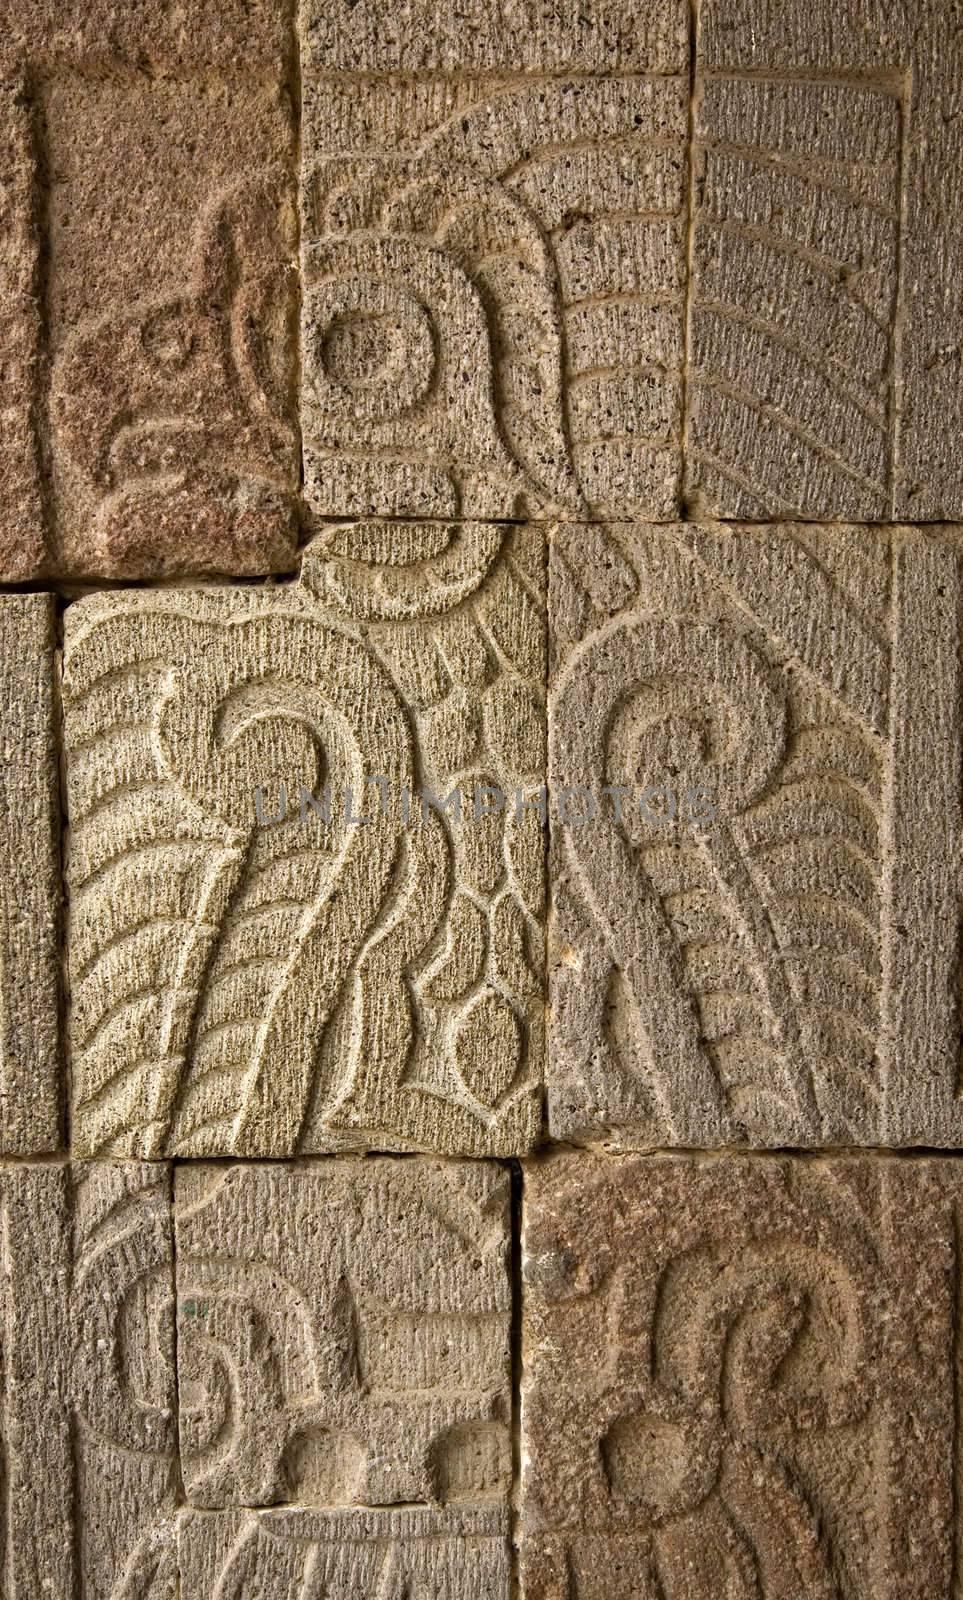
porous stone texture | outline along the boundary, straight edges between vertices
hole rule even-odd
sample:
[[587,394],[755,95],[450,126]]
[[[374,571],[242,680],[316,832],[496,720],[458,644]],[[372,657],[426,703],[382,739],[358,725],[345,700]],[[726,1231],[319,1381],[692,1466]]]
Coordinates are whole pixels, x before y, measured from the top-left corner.
[[293,121],[288,80],[293,41],[284,6],[210,7],[193,0],[179,7],[53,5],[6,6],[0,61],[0,189],[7,232],[0,263],[0,354],[4,361],[5,404],[0,426],[0,486],[10,507],[0,540],[0,578],[6,582],[41,576],[154,577],[177,572],[260,573],[293,565],[299,468],[295,397],[297,275]]
[[133,1595],[162,1599],[172,1593],[176,1566],[177,1471],[173,1356],[174,1292],[168,1171],[157,1164],[0,1164],[0,1207],[3,1219],[3,1276],[4,1591],[14,1600],[74,1596],[84,1600],[112,1600]]
[[686,483],[688,509],[699,516],[920,519],[958,518],[963,510],[957,292],[952,264],[963,246],[960,176],[963,136],[950,107],[963,69],[963,45],[943,0],[894,7],[888,0],[820,0],[773,7],[768,0],[706,0],[699,10],[693,156],[694,232],[689,352]]
[[54,723],[55,619],[51,595],[6,595],[0,598],[0,911],[0,1153],[18,1155],[39,1154],[57,1149],[61,1137],[63,1068],[59,1024],[60,909],[59,762]]
[[962,854],[960,625],[963,547],[958,529],[701,525],[557,529],[553,534],[550,602],[554,673],[550,701],[553,826],[549,1117],[553,1136],[634,1146],[659,1145],[959,1144],[963,1133],[959,1096],[959,904]]
[[[321,514],[496,517],[611,514],[662,517],[677,515],[680,471],[686,236],[685,197],[688,79],[681,51],[669,61],[661,48],[635,63],[639,76],[466,78],[457,75],[351,80],[305,69],[302,181],[302,417],[307,502]],[[318,7],[315,29],[340,26],[341,12]],[[390,32],[379,28],[377,43],[390,48]],[[457,40],[471,35],[457,17]],[[361,3],[350,14],[365,26]]]
[[[341,1158],[315,1163],[177,1167],[175,1192],[181,1471],[189,1504],[214,1509],[292,1504],[321,1508],[356,1505],[505,1503],[511,1478],[508,1243],[509,1176],[493,1164]],[[342,1542],[386,1537],[364,1526],[370,1513],[329,1523],[324,1512],[280,1524],[281,1546],[262,1548],[262,1532],[279,1526],[248,1519],[242,1541],[232,1535],[231,1579],[253,1581],[275,1557],[290,1579],[315,1540],[330,1541],[335,1573],[347,1558]],[[380,1545],[361,1564],[390,1555]],[[204,1559],[214,1558],[209,1535],[203,1535]]]
[[[66,609],[65,705],[70,842],[70,1017],[75,1149],[86,1154],[275,1156],[346,1147],[512,1155],[528,1149],[538,1134],[543,1061],[544,741],[545,615],[543,534],[535,527],[411,524],[402,529],[363,525],[329,529],[306,553],[299,586],[117,593],[88,597]],[[461,821],[450,797],[461,786]]]
[[315,1510],[187,1514],[180,1525],[181,1600],[206,1600],[213,1595],[228,1597],[256,1595],[275,1600],[301,1600],[313,1590],[331,1600],[354,1600],[360,1594],[409,1600],[508,1600],[511,1590],[507,1511],[495,1507],[447,1510],[407,1507],[403,1509],[371,1508],[355,1511]]
[[667,1157],[594,1159],[580,1154],[527,1164],[523,1251],[523,1318],[521,1572],[525,1600],[687,1600],[750,1599],[932,1600],[952,1594],[960,1514],[954,1491],[958,1449],[955,1410],[960,1361],[956,1329],[961,1176],[959,1164],[941,1160]]
[[400,6],[385,0],[341,0],[330,6],[319,0],[301,0],[299,23],[302,63],[306,76],[339,73],[336,83],[353,73],[476,72],[574,72],[609,74],[616,71],[684,72],[689,66],[689,12],[685,0],[641,0],[632,6],[624,0],[592,0],[592,4],[546,3],[525,7],[512,0],[458,12],[436,0],[407,0]]

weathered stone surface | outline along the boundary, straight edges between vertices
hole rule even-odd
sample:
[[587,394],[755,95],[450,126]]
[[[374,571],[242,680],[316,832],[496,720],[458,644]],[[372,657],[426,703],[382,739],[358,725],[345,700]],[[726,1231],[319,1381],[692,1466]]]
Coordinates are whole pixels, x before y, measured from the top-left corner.
[[959,1531],[956,1405],[960,1360],[956,1328],[961,1171],[954,1162],[922,1160],[656,1157],[600,1160],[572,1155],[527,1166],[523,1240],[524,1324],[521,1570],[525,1600],[556,1600],[576,1592],[584,1600],[817,1600],[951,1600]]
[[507,1600],[511,1591],[506,1512],[498,1508],[475,1508],[464,1510],[409,1508],[347,1511],[281,1510],[272,1512],[186,1513],[180,1527],[181,1600],[207,1600],[215,1594],[227,1600],[256,1595],[275,1600],[301,1600],[314,1589],[328,1600],[356,1600],[360,1594],[382,1597],[404,1596],[414,1600]]
[[293,49],[293,0],[182,0],[177,5],[145,0],[65,0],[0,0],[3,50],[12,57],[33,61],[42,66],[76,66],[86,63],[103,73],[124,65],[145,73],[270,72],[287,65]]
[[257,573],[288,568],[293,564],[298,458],[294,387],[296,303],[294,145],[283,10],[255,6],[246,25],[234,5],[220,9],[201,45],[208,7],[153,8],[155,25],[145,24],[139,7],[23,6],[3,42],[0,106],[5,112],[0,181],[6,228],[0,263],[5,405],[0,427],[0,483],[10,504],[0,548],[0,580],[38,576],[157,576],[177,572]]
[[[757,529],[708,525],[558,529],[553,542],[551,609],[555,673],[551,699],[551,771],[555,794],[551,984],[550,1127],[555,1137],[610,1140],[625,1145],[959,1144],[963,1138],[959,1085],[960,899],[963,883],[961,624],[963,540],[954,528],[880,530],[799,524]],[[589,801],[559,793],[565,785],[591,790],[599,813],[581,826]]]
[[673,517],[678,509],[686,242],[685,187],[688,72],[591,79],[412,77],[391,82],[327,78],[307,69],[305,79],[302,181],[302,416],[307,500],[321,514],[501,517],[547,514]]
[[0,601],[0,737],[3,759],[0,769],[0,1124],[0,1151],[12,1155],[38,1154],[55,1150],[60,1142],[62,1115],[62,1069],[59,1021],[60,912],[59,769],[54,729],[53,690],[55,629],[53,598],[43,595],[4,595]]
[[15,1600],[78,1595],[83,1600],[114,1600],[126,1596],[165,1597],[172,1593],[176,1562],[176,1494],[173,1347],[174,1293],[168,1172],[164,1167],[105,1163],[74,1166],[25,1164],[0,1166],[0,1205],[3,1214],[4,1528],[5,1591]]
[[504,1502],[511,1477],[509,1369],[508,1172],[490,1164],[347,1159],[308,1164],[177,1167],[175,1192],[181,1469],[188,1501],[203,1508],[254,1507],[283,1503],[320,1507],[358,1504]]
[[[530,1147],[538,1130],[543,1049],[544,835],[536,795],[544,780],[544,537],[535,527],[412,525],[397,529],[368,525],[329,529],[307,553],[299,587],[117,593],[86,598],[66,610],[65,705],[71,841],[68,860],[74,1139],[83,1154],[277,1155],[342,1147],[432,1149],[451,1154],[514,1154]],[[459,783],[465,795],[462,820],[419,802],[424,791],[444,800]],[[508,797],[503,808],[484,789],[498,785]]]
[[469,71],[610,73],[620,70],[686,72],[689,52],[689,12],[684,0],[642,0],[633,6],[622,0],[596,0],[583,5],[547,3],[525,8],[513,0],[459,12],[435,0],[407,0],[400,6],[385,0],[343,0],[328,6],[321,0],[302,0],[299,27],[303,65],[307,74],[380,72]]
[[942,0],[900,7],[883,0],[796,0],[774,8],[767,0],[708,0],[700,9],[695,131],[695,219],[686,486],[690,510],[702,516],[935,519],[963,515],[963,467],[957,445],[963,417],[959,371],[959,288],[953,266],[963,247],[963,133],[950,110],[963,67],[963,46]]

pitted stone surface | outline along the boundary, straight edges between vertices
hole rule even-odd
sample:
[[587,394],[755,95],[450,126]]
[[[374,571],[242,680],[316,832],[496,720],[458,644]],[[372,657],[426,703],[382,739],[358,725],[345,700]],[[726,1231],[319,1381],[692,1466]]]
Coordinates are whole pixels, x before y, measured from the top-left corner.
[[684,0],[641,0],[632,6],[624,0],[594,0],[588,5],[545,3],[524,9],[510,0],[498,0],[498,4],[456,12],[435,0],[406,0],[400,7],[387,0],[363,0],[326,5],[320,0],[301,0],[299,28],[304,69],[310,74],[385,73],[444,72],[572,72],[608,74],[617,71],[686,72],[689,53],[689,12]]
[[4,595],[0,601],[0,820],[0,1150],[3,1154],[41,1154],[58,1148],[62,1121],[62,1065],[59,1020],[60,913],[59,770],[54,721],[54,609],[52,597],[43,595]]
[[511,1590],[507,1511],[498,1508],[476,1507],[464,1510],[366,1508],[362,1510],[290,1510],[226,1513],[188,1513],[182,1519],[179,1533],[181,1600],[207,1600],[213,1594],[270,1596],[270,1600],[300,1600],[315,1584],[328,1600],[356,1600],[357,1595],[404,1596],[414,1600],[508,1600]]
[[667,1157],[595,1159],[582,1155],[526,1163],[522,1417],[521,1579],[526,1600],[714,1600],[721,1596],[819,1600],[928,1600],[951,1595],[959,1522],[954,1486],[958,1445],[953,1398],[960,1378],[956,1322],[961,1176],[957,1163],[931,1160]]
[[504,1503],[511,1478],[509,1373],[508,1172],[487,1164],[341,1159],[309,1164],[178,1167],[175,1190],[181,1467],[189,1504],[214,1509],[292,1504],[325,1508],[373,1503]]
[[176,1433],[173,1360],[174,1292],[168,1171],[164,1167],[105,1163],[75,1165],[0,1165],[0,1205],[3,1217],[4,1478],[7,1507],[4,1529],[5,1592],[15,1600],[51,1595],[109,1600],[128,1595],[165,1597],[172,1593],[176,1570]]
[[[307,553],[299,586],[117,593],[80,600],[66,610],[65,699],[70,834],[70,1019],[75,1145],[83,1153],[276,1156],[347,1147],[509,1155],[529,1149],[538,1132],[543,1058],[544,834],[538,800],[545,781],[544,683],[545,661],[544,537],[536,527],[409,525],[401,532],[374,524],[329,529]],[[439,807],[458,787],[464,796],[461,819]]]
[[293,0],[202,0],[180,0],[179,5],[160,4],[155,0],[128,0],[121,6],[114,0],[0,0],[4,52],[43,63],[76,67],[85,61],[103,73],[120,65],[158,74],[182,74],[201,71],[269,72],[287,64],[294,47]]
[[778,526],[761,529],[704,525],[557,529],[553,537],[550,610],[554,661],[550,760],[555,806],[551,948],[550,1132],[556,1137],[645,1145],[959,1144],[958,898],[962,884],[960,633],[963,545],[956,530]]
[[142,7],[27,5],[4,31],[0,96],[4,122],[0,185],[9,230],[0,268],[4,297],[0,341],[8,381],[0,435],[0,482],[11,505],[0,544],[0,576],[5,582],[45,576],[154,577],[177,572],[259,573],[290,568],[295,555],[298,454],[294,388],[296,282],[293,125],[288,80],[292,38],[282,7],[218,8],[217,18],[192,1],[145,18]]
[[674,516],[678,511],[686,244],[687,72],[649,73],[639,60],[639,76],[465,80],[459,76],[355,81],[305,72],[302,184],[302,416],[307,500],[321,514],[496,517],[563,515]]
[[918,520],[960,517],[963,506],[963,474],[956,445],[963,413],[957,370],[957,292],[947,262],[958,258],[963,237],[960,171],[963,139],[951,106],[963,65],[960,39],[941,0],[900,8],[879,0],[770,5],[767,0],[710,0],[700,8],[695,106],[693,283],[689,349],[686,504],[694,515]]

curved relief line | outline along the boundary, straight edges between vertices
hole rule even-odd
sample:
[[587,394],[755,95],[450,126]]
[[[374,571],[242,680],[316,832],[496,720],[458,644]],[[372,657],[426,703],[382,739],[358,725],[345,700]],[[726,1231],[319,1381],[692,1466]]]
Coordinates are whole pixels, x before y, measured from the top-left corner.
[[138,1241],[133,1229],[94,1254],[85,1273],[86,1292],[74,1309],[85,1335],[73,1352],[77,1411],[95,1436],[118,1450],[139,1456],[145,1455],[173,1459],[177,1426],[170,1405],[149,1406],[123,1387],[128,1381],[123,1352],[124,1307],[141,1287],[159,1278],[167,1292],[172,1277],[166,1213],[148,1213]]
[[82,1286],[88,1274],[104,1254],[130,1242],[147,1225],[156,1223],[156,1204],[167,1207],[167,1179],[159,1175],[155,1182],[146,1187],[126,1192],[116,1200],[85,1236],[75,1263],[73,1280],[76,1288]]
[[820,463],[864,490],[879,494],[882,483],[854,467],[829,445],[788,414],[776,403],[765,399],[724,375],[709,371],[703,367],[695,367],[694,371],[695,381],[725,399],[730,400],[758,414],[763,414],[798,444],[804,445]]
[[[697,1104],[713,1137],[724,1139],[729,1123],[720,1086],[700,1040],[696,1010],[684,993],[684,980],[678,951],[648,883],[640,884],[631,853],[609,824],[603,824],[605,837],[600,842],[596,828],[590,858],[579,858],[570,836],[566,842],[584,897],[604,930],[611,958],[624,973],[649,1048],[655,1080],[652,1086],[671,1137],[683,1139],[692,1106]],[[619,885],[619,906],[612,904],[610,881]],[[658,1061],[672,1062],[671,1069],[661,1074]],[[640,945],[645,954],[633,952]]]
[[[687,456],[690,461],[709,468],[726,482],[750,497],[754,502],[753,510],[761,521],[775,517],[784,518],[799,515],[798,508],[778,498],[773,490],[759,485],[743,471],[718,457],[704,446],[690,443],[687,450]],[[739,507],[739,514],[750,515],[743,507]],[[691,418],[692,408],[691,400],[688,409]]]
[[187,916],[173,917],[149,916],[121,929],[97,947],[89,958],[72,965],[71,976],[71,986],[74,994],[87,977],[94,973],[100,962],[127,944],[143,939],[147,935],[155,933],[159,936],[170,935],[189,928],[192,920]]
[[[767,635],[786,644],[832,700],[857,717],[877,748],[887,731],[889,651],[871,632],[810,551],[794,540],[761,540],[752,535],[718,535],[692,524],[673,536],[725,594],[764,629]],[[817,633],[799,618],[812,618],[814,605],[822,624]],[[839,656],[841,644],[848,671],[841,672]],[[792,603],[805,597],[804,607]]]
[[[149,987],[134,991],[109,1002],[93,1023],[91,1031],[85,1035],[78,1035],[75,1044],[76,1053],[85,1056],[95,1052],[101,1047],[103,1035],[126,1013],[133,1011],[142,1019],[149,1017],[156,1006],[158,997],[156,988],[152,983]],[[77,1027],[76,1018],[73,1026]]]
[[[159,1032],[159,1051],[165,1066],[153,1082],[148,1114],[152,1129],[146,1154],[153,1159],[166,1153],[184,1089],[187,1064],[196,1041],[202,997],[230,918],[232,905],[241,892],[256,838],[253,831],[246,851],[235,849],[226,852],[211,864],[196,901],[192,931],[182,947],[174,980],[165,996]],[[223,908],[216,924],[208,920],[212,906]]]
[[[854,263],[820,253],[796,240],[772,232],[760,224],[742,223],[732,217],[715,219],[706,218],[701,225],[723,234],[730,233],[749,244],[760,244],[773,251],[784,254],[817,271],[830,280],[833,292],[839,292],[840,282],[844,275],[853,271]],[[889,321],[884,318],[850,287],[845,292],[848,299],[890,339],[891,329]]]
[[811,1062],[805,1048],[794,996],[783,967],[779,943],[772,923],[770,910],[760,893],[751,871],[739,852],[730,825],[718,824],[700,840],[711,863],[722,892],[732,907],[750,946],[750,956],[759,988],[782,1036],[786,1087],[801,1123],[808,1133],[819,1129],[822,1123]]
[[885,405],[874,406],[859,389],[852,387],[840,374],[850,375],[852,369],[851,364],[834,360],[820,351],[815,353],[812,346],[799,343],[778,324],[745,310],[742,306],[713,297],[705,296],[698,301],[698,314],[716,318],[721,323],[749,329],[765,341],[795,357],[799,364],[820,379],[832,396],[841,403],[853,409],[873,433],[885,441],[887,434],[887,416]]
[[155,1600],[163,1600],[167,1596],[175,1594],[179,1573],[177,1557],[177,1518],[169,1518],[148,1527],[138,1541],[124,1569],[111,1591],[110,1600]]
[[[621,115],[625,127],[614,138],[639,135],[638,116],[648,112],[654,120],[672,97],[672,83],[665,92],[666,80],[623,80],[586,80],[579,83],[577,117],[570,88],[564,81],[541,83],[537,103],[529,90],[510,84],[487,94],[484,100],[459,111],[425,135],[418,149],[422,158],[466,161],[486,177],[504,180],[516,165],[527,160],[533,148],[567,148],[597,137],[603,141],[610,137],[614,116]],[[652,135],[646,141],[675,150],[683,143],[684,121],[683,100],[676,98],[681,112],[679,137]]]
[[[720,810],[742,811],[764,788],[783,753],[785,713],[771,686],[769,670],[741,639],[710,625],[649,621],[630,624],[618,621],[596,635],[572,661],[558,693],[553,773],[594,792],[596,775],[607,771],[606,743],[617,705],[626,703],[636,688],[681,676],[709,689],[724,686],[749,725],[731,769],[721,772]],[[608,814],[584,842],[572,828],[562,830],[584,891],[606,930],[613,961],[625,972],[653,1057],[678,1064],[661,1089],[674,1136],[687,1125],[693,1102],[707,1112],[715,1136],[730,1127],[722,1092],[699,1036],[697,1017],[680,964],[680,955],[651,882]],[[720,823],[715,841],[702,841],[723,890],[739,907],[745,927],[766,953],[776,945],[766,912],[738,856],[727,826]],[[763,985],[784,1007],[774,1015],[792,1018],[791,998],[779,971],[762,974]],[[801,1102],[811,1104],[812,1086],[801,1085]],[[594,745],[586,733],[595,729]],[[674,1086],[685,1083],[684,1095]]]
[[409,569],[325,555],[326,534],[319,535],[307,546],[302,559],[301,586],[325,605],[356,621],[372,622],[413,620],[449,613],[482,586],[498,559],[505,539],[505,529],[477,524],[452,526],[448,545],[432,559],[413,562]]
[[365,848],[373,842],[361,839],[357,828],[337,877],[336,893],[329,892],[305,916],[292,953],[260,1029],[255,1054],[234,1128],[237,1145],[255,1145],[263,1155],[290,1156],[296,1149],[309,1099],[320,1042],[361,943],[379,914],[391,881],[399,841],[380,828],[379,848]]
[[249,1600],[258,1591],[252,1586],[257,1577],[257,1554],[259,1538],[259,1523],[256,1517],[248,1513],[235,1542],[228,1554],[223,1569],[216,1582],[211,1600]]
[[[359,953],[352,1069],[324,1115],[337,1126],[360,1126],[377,1115],[394,1123],[403,1134],[418,1133],[418,1120],[403,1092],[415,1038],[415,1025],[410,986],[410,968],[441,923],[450,900],[452,885],[452,845],[441,816],[431,811],[428,823],[403,837],[394,895]],[[386,1082],[386,1055],[394,1068]]]
[[841,171],[844,177],[848,171],[889,178],[895,190],[898,180],[896,160],[867,164],[819,158],[811,161],[752,145],[745,145],[713,138],[702,145],[716,157],[733,158],[739,163],[754,167],[781,179],[788,174],[797,178],[815,192],[824,192],[844,201],[856,211],[864,210],[874,217],[887,222],[900,223],[900,212],[869,194],[848,188],[845,183],[826,176],[826,169]]

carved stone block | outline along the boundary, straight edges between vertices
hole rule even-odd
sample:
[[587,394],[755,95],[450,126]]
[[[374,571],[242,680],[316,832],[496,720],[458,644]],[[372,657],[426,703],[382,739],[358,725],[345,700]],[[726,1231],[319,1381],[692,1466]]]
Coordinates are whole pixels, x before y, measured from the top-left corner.
[[3,758],[0,768],[0,1152],[19,1155],[39,1154],[57,1149],[61,1135],[63,1078],[59,1024],[60,910],[59,765],[54,728],[53,688],[55,636],[53,598],[43,595],[4,595],[0,601],[0,736]]
[[173,1348],[174,1292],[168,1171],[158,1166],[100,1163],[69,1168],[55,1164],[0,1166],[0,1207],[3,1216],[4,1523],[5,1592],[14,1600],[78,1595],[83,1600],[111,1600],[134,1595],[166,1600],[176,1577],[176,1486]]
[[387,1600],[403,1596],[408,1600],[508,1600],[511,1590],[507,1513],[504,1509],[479,1507],[463,1510],[404,1509],[246,1511],[234,1513],[187,1513],[180,1526],[181,1600],[207,1600],[215,1594],[229,1600],[256,1595],[275,1600],[301,1600],[313,1590],[330,1600],[360,1600],[361,1596]]
[[400,530],[372,525],[329,529],[306,554],[299,586],[117,593],[86,598],[66,610],[65,706],[71,841],[68,861],[74,1138],[81,1153],[277,1156],[350,1146],[509,1155],[529,1148],[538,1131],[543,1049],[545,543],[537,527],[417,525]]
[[554,661],[551,768],[558,826],[554,829],[550,1126],[556,1138],[607,1139],[626,1145],[959,1144],[963,1138],[960,1086],[960,899],[963,892],[961,609],[963,540],[954,528],[880,530],[795,524],[761,529],[707,525],[559,529],[554,539],[551,596]]
[[683,70],[596,79],[413,77],[389,83],[328,78],[306,71],[302,208],[302,406],[306,495],[319,514],[496,517],[611,514],[664,517],[678,514],[686,242],[685,196],[688,78]]
[[86,61],[105,74],[124,66],[168,76],[214,72],[271,72],[288,63],[294,47],[293,0],[219,0],[215,7],[206,0],[181,0],[177,6],[152,0],[131,0],[119,7],[115,0],[0,0],[4,51],[13,57],[48,64],[76,64]]
[[698,35],[693,199],[695,219],[689,357],[686,484],[688,509],[695,515],[924,520],[963,515],[963,469],[957,444],[963,418],[957,362],[958,293],[946,263],[959,257],[963,243],[962,134],[950,107],[963,67],[963,48],[941,0],[896,9],[888,0],[799,0],[773,7],[768,0],[710,0],[701,7]]
[[400,7],[387,0],[359,0],[356,4],[332,8],[317,0],[302,0],[300,26],[302,58],[306,77],[324,74],[446,72],[546,72],[610,73],[618,71],[686,72],[689,52],[689,12],[684,0],[641,0],[632,6],[624,0],[594,0],[589,4],[540,3],[528,10],[500,1],[476,12],[457,12],[436,0],[407,0]]
[[961,1172],[956,1162],[931,1160],[649,1157],[596,1159],[582,1155],[527,1164],[523,1239],[524,1307],[521,1575],[526,1600],[698,1600],[836,1600],[951,1600],[959,1535],[955,1401],[961,1373],[957,1325]]
[[304,1507],[505,1501],[511,1477],[509,1372],[508,1173],[490,1164],[346,1159],[309,1164],[178,1167],[175,1190],[181,1467],[188,1501],[199,1508],[258,1507],[287,1502]]
[[0,544],[0,579],[14,581],[37,576],[153,577],[178,572],[258,573],[289,568],[294,559],[299,464],[294,389],[297,287],[293,117],[286,82],[289,36],[278,7],[272,20],[260,4],[243,23],[237,6],[176,8],[152,7],[148,23],[134,7],[54,5],[23,6],[5,41],[0,96],[5,136],[0,144],[0,191],[9,234],[0,264],[0,345],[6,381],[0,432],[0,485],[10,506]]

